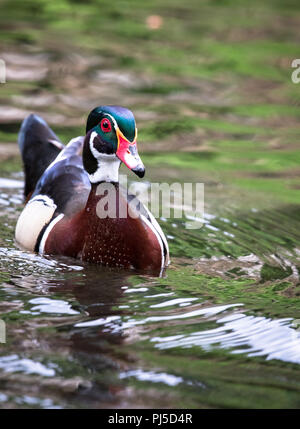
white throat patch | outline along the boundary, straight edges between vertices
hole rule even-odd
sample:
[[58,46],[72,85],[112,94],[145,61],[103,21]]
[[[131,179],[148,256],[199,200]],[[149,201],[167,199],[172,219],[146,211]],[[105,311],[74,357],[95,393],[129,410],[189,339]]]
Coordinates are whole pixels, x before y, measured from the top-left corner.
[[93,143],[94,138],[97,136],[97,133],[93,131],[91,134],[89,143],[91,151],[94,157],[97,161],[98,167],[96,171],[92,174],[89,174],[89,178],[91,183],[97,183],[102,181],[111,182],[118,182],[119,178],[119,169],[121,161],[119,159],[115,154],[101,154],[94,148]]

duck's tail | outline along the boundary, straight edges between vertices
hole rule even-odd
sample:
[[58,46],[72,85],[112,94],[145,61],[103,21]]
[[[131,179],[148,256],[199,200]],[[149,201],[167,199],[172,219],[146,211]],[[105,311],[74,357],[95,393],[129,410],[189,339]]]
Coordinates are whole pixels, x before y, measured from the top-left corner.
[[25,176],[25,183],[24,194],[25,200],[28,200],[34,190],[39,179],[45,170],[57,156],[64,146],[59,139],[42,118],[34,114],[30,114],[23,122],[19,133],[18,142],[22,156]]

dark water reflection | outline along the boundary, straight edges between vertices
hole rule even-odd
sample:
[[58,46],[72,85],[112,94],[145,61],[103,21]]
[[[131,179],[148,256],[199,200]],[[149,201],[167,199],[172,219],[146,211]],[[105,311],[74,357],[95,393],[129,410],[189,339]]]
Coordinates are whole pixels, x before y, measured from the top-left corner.
[[[64,258],[45,258],[15,249],[13,241],[14,224],[21,198],[21,188],[17,182],[3,182],[1,197],[5,202],[2,207],[0,312],[7,325],[7,344],[0,344],[0,403],[4,407],[36,407],[47,408],[92,407],[167,407],[286,406],[298,406],[300,383],[298,372],[300,360],[300,335],[296,311],[293,317],[280,317],[271,314],[267,315],[244,302],[242,292],[239,300],[231,298],[221,304],[217,284],[214,296],[207,296],[204,276],[201,288],[193,287],[194,275],[176,281],[174,276],[192,263],[198,269],[207,264],[217,273],[221,263],[232,269],[232,260],[224,255],[205,263],[201,258],[185,260],[174,257],[172,266],[163,280],[128,272],[107,269]],[[166,224],[166,229],[175,242],[174,255],[182,242],[181,228]],[[241,254],[242,268],[250,273],[251,261],[257,266],[263,266],[259,256],[246,257]],[[226,281],[236,280],[240,271],[233,271]],[[221,218],[214,217],[214,222],[222,222]],[[258,403],[257,392],[262,396]],[[240,273],[240,280],[246,276]]]

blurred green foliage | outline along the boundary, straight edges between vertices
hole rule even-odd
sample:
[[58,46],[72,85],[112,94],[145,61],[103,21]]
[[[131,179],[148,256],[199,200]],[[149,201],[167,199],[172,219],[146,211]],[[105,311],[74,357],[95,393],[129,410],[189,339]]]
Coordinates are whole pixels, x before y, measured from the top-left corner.
[[[48,1],[44,0],[2,0],[0,7],[0,51],[14,50],[51,53],[53,62],[75,52],[102,58],[102,69],[130,71],[151,79],[152,83],[134,85],[123,92],[121,104],[129,104],[133,111],[139,110],[159,115],[155,120],[139,121],[139,139],[152,144],[146,148],[148,162],[154,166],[160,163],[182,168],[200,170],[210,176],[213,171],[217,171],[221,179],[248,190],[263,190],[282,201],[295,202],[299,197],[299,138],[300,94],[299,87],[291,82],[291,61],[299,56],[299,31],[300,5],[298,1],[255,0],[250,3],[244,0],[192,0],[184,4],[178,0],[131,1],[73,0]],[[20,94],[31,94],[37,91],[53,93],[60,92],[54,81],[44,80],[40,82],[15,82],[1,87],[1,97],[11,102],[11,97]],[[65,140],[82,130],[72,126],[60,127],[58,131]],[[1,141],[15,141],[16,133],[1,130]],[[195,151],[217,152],[215,157],[198,156]],[[166,140],[165,151],[171,156],[157,155],[155,151],[164,152],[164,144],[156,145]],[[277,171],[283,172],[279,178],[266,176]],[[61,107],[53,105],[48,108],[54,112]],[[181,154],[186,150],[196,155]],[[238,179],[235,171],[241,172]],[[195,137],[200,129],[202,134]]]
[[[32,110],[49,117],[51,125],[64,142],[76,135],[82,134],[89,104],[94,102],[97,71],[115,71],[122,76],[129,74],[133,81],[129,86],[116,86],[117,102],[132,108],[138,119],[140,151],[150,173],[150,179],[183,181],[190,177],[205,184],[205,197],[210,207],[208,213],[218,214],[198,231],[186,230],[182,221],[164,223],[163,228],[169,238],[172,262],[166,277],[154,280],[133,276],[129,282],[137,286],[144,282],[153,293],[175,292],[178,297],[195,296],[210,304],[243,303],[247,312],[272,318],[299,317],[299,284],[292,283],[290,263],[296,264],[297,255],[293,253],[299,242],[300,136],[300,86],[291,82],[291,61],[300,56],[300,2],[295,0],[190,0],[184,3],[180,0],[117,0],[109,2],[102,0],[0,0],[0,55],[9,52],[30,56],[46,54],[50,72],[42,79],[12,79],[0,87],[1,104],[11,113],[9,119],[0,122],[0,142],[15,143],[22,115],[17,109]],[[78,342],[87,341],[91,345],[80,363],[79,352],[70,347],[74,321],[50,321],[12,309],[5,317],[16,331],[10,338],[11,352],[42,358],[57,363],[66,380],[76,374],[100,383],[102,389],[106,381],[102,359],[103,348],[115,347],[115,353],[104,356],[111,366],[116,358],[116,367],[143,366],[193,380],[176,388],[160,384],[156,391],[150,383],[148,400],[142,399],[142,405],[156,404],[159,391],[167,398],[167,404],[189,407],[299,407],[299,367],[293,364],[233,354],[217,348],[209,352],[200,347],[159,351],[149,339],[153,335],[177,335],[199,329],[214,329],[214,321],[195,319],[183,325],[165,323],[134,332],[134,342],[121,345],[102,335],[100,351],[95,347],[99,328],[89,338],[85,330]],[[25,310],[30,308],[26,287],[16,287],[13,278],[27,278],[35,296],[37,292],[33,274],[36,270],[37,281],[59,283],[60,272],[40,274],[35,260],[29,267],[16,257],[8,256],[0,280],[13,290],[12,299],[25,302]],[[249,276],[245,270],[235,265],[241,256],[256,254],[262,262],[258,278]],[[1,221],[1,242],[4,248],[10,245],[14,256],[13,234],[15,218],[7,225],[7,211]],[[123,304],[131,304],[134,318],[142,318],[149,311],[147,299],[137,297],[128,301],[124,293]],[[0,163],[0,174],[4,176],[22,169],[19,155]],[[147,383],[133,379],[129,384],[134,397],[125,397],[131,405],[147,391]],[[88,58],[92,62],[78,78],[75,72],[76,58]],[[40,339],[40,349],[24,347],[26,336]],[[213,258],[225,259],[224,267],[209,271]],[[40,382],[28,376],[26,389],[35,391]],[[108,104],[112,97],[109,91],[99,95],[99,104]],[[206,258],[206,271],[201,272],[200,258]],[[19,394],[22,381],[11,384]],[[67,67],[65,62],[74,54],[78,55]],[[47,396],[57,396],[52,386]],[[7,300],[8,292],[3,290],[2,301]],[[84,277],[77,289],[86,287]],[[275,254],[278,260],[275,267],[271,256]],[[61,66],[63,76],[54,74]],[[92,396],[98,399],[99,392],[93,390]],[[44,99],[45,103],[37,104],[30,102]],[[33,329],[28,322],[36,317]],[[112,312],[119,312],[118,301]],[[103,304],[99,297],[95,307]],[[61,296],[66,300],[67,292],[63,291]],[[266,209],[270,200],[272,209]]]

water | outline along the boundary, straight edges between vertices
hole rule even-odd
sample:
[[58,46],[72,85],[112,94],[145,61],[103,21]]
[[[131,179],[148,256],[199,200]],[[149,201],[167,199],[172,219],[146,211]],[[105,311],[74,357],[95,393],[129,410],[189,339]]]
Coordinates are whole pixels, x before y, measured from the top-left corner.
[[[297,236],[288,233],[296,226],[291,224],[292,211],[266,212],[258,225],[257,211],[250,210],[246,217],[213,214],[206,213],[203,231],[186,231],[179,221],[160,221],[170,238],[172,264],[162,278],[158,278],[91,265],[67,258],[46,258],[16,249],[13,239],[14,225],[21,208],[22,194],[22,181],[13,178],[0,180],[0,196],[3,201],[1,212],[1,318],[6,321],[7,343],[0,345],[0,378],[1,390],[0,403],[2,407],[56,408],[153,407],[299,407],[300,320],[297,292],[298,276],[296,242]],[[273,219],[282,216],[275,236],[264,235]],[[275,241],[280,243],[276,255],[269,252]],[[258,227],[252,231],[251,240],[244,240],[253,223]],[[258,239],[262,248],[256,250]],[[285,218],[289,223],[289,228],[285,228]]]
[[[6,84],[0,86],[0,317],[6,324],[6,344],[0,343],[0,408],[23,408],[183,407],[204,408],[299,408],[300,256],[299,87],[291,81],[292,60],[299,57],[299,2],[247,1],[214,2],[155,0],[148,4],[134,0],[130,9],[118,0],[101,4],[97,0],[81,3],[67,0],[47,2],[3,0],[0,7],[0,57],[6,64]],[[186,230],[184,220],[159,218],[170,245],[171,265],[161,278],[102,268],[66,258],[46,258],[17,249],[13,241],[15,224],[22,207],[22,167],[16,141],[21,122],[32,110],[42,116],[65,143],[84,132],[87,113],[99,104],[125,105],[133,111],[137,120],[139,151],[147,170],[144,188],[155,182],[200,182],[205,184],[204,226],[198,230]],[[152,29],[148,23],[158,14],[161,27]],[[133,177],[129,170],[120,171]]]

